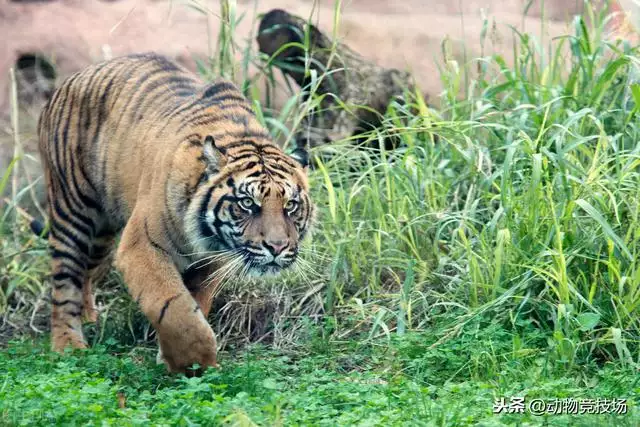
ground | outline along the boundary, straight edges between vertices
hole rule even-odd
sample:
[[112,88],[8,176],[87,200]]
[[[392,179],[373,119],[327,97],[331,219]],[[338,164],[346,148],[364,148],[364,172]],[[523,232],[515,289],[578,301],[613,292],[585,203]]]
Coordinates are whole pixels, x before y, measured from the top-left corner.
[[[599,425],[634,426],[640,421],[636,407],[627,406],[629,413],[623,414],[625,406],[610,406],[607,414],[578,414],[590,399],[623,396],[637,398],[640,394],[640,385],[633,369],[623,370],[610,364],[585,366],[567,371],[543,356],[538,349],[542,335],[522,328],[523,341],[517,344],[515,335],[493,321],[475,321],[464,334],[441,345],[434,345],[444,328],[436,324],[428,333],[412,333],[386,341],[362,339],[339,343],[322,339],[321,332],[303,346],[280,351],[260,345],[222,353],[220,370],[210,369],[201,379],[170,376],[153,362],[153,349],[123,347],[110,343],[73,355],[59,356],[46,352],[46,343],[12,343],[8,350],[0,355],[0,366],[6,374],[4,383],[0,388],[0,412],[9,425],[91,424],[114,425],[211,425],[225,423],[236,425],[469,425],[501,426],[506,425],[594,426]],[[575,399],[582,406],[569,406],[555,414],[536,415],[518,412],[513,399],[525,396],[525,404],[542,398],[547,404]],[[507,408],[496,414],[501,398]]]

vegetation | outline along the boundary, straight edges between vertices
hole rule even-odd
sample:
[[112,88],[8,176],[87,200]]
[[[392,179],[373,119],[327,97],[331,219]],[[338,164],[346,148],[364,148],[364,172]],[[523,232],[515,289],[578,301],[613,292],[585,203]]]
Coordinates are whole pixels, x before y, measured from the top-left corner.
[[[212,320],[224,343],[220,370],[210,370],[199,380],[171,377],[153,363],[153,333],[114,272],[97,296],[102,306],[100,323],[86,327],[94,348],[62,357],[48,352],[46,338],[29,339],[23,335],[45,315],[47,259],[44,242],[30,235],[24,221],[12,214],[30,190],[13,191],[13,201],[0,214],[0,313],[16,338],[0,354],[0,420],[7,424],[160,424],[201,425],[224,422],[235,424],[486,425],[639,425],[637,402],[640,392],[640,243],[640,86],[638,82],[638,47],[606,38],[607,9],[591,9],[573,21],[573,33],[545,44],[514,29],[513,57],[485,56],[461,65],[448,57],[445,44],[441,74],[444,90],[439,111],[427,107],[421,97],[408,93],[406,105],[393,104],[373,138],[396,137],[402,142],[394,151],[373,151],[343,140],[317,149],[310,181],[320,211],[315,232],[305,249],[299,271],[265,283],[227,283]],[[257,102],[266,96],[257,82],[266,79],[270,91],[278,84],[277,71],[258,59],[251,41],[244,48],[233,41],[234,26],[242,17],[231,0],[223,3],[222,18],[226,20],[216,53],[199,67],[205,77],[221,73],[240,79],[260,118],[287,147],[301,116],[320,101],[317,97],[301,103],[299,90],[291,88],[291,101],[278,111]],[[491,414],[495,399],[515,396],[531,398],[628,398],[627,415],[570,415]],[[18,158],[0,180],[1,193],[22,159]],[[250,63],[262,64],[259,73],[251,73]],[[310,93],[324,75],[312,77]],[[338,1],[335,22],[340,22]]]
[[154,349],[123,347],[111,341],[78,354],[60,356],[46,351],[47,343],[12,343],[5,353],[0,353],[0,365],[7,374],[0,386],[0,415],[7,425],[87,424],[120,425],[255,425],[504,425],[538,423],[561,426],[584,425],[607,425],[632,426],[638,423],[637,413],[622,415],[547,415],[539,417],[526,413],[492,415],[495,396],[525,396],[529,399],[638,395],[638,379],[633,369],[610,364],[582,366],[566,371],[557,368],[548,357],[541,357],[539,348],[544,342],[544,334],[532,327],[525,327],[519,336],[489,320],[474,319],[462,333],[440,345],[433,346],[446,330],[435,324],[428,333],[410,333],[381,344],[357,340],[339,342],[316,335],[304,345],[295,349],[277,350],[257,346],[225,354],[221,370],[210,370],[200,379],[166,375],[164,367],[153,365]]

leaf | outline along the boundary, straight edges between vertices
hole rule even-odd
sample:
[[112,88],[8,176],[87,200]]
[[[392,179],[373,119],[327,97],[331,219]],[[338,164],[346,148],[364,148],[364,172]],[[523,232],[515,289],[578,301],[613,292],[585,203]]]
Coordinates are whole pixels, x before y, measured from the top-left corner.
[[636,108],[640,108],[640,84],[636,83],[632,83],[631,86],[632,97],[633,97]]
[[608,236],[624,254],[631,261],[633,258],[628,248],[622,240],[614,231],[599,211],[594,207],[590,203],[583,199],[576,200],[576,204],[582,208],[590,216],[597,222],[598,222]]
[[625,57],[622,57],[608,64],[605,70],[599,78],[595,86],[592,90],[592,94],[590,104],[594,106],[599,104],[607,89],[614,83],[614,79],[621,67],[625,66],[629,63],[629,59]]
[[277,383],[275,379],[271,378],[265,378],[262,382],[262,386],[267,389],[270,390],[278,390],[282,387]]
[[587,312],[588,313],[583,313],[579,314],[576,318],[577,321],[580,325],[580,329],[584,331],[589,331],[594,329],[598,323],[601,317],[600,314]]

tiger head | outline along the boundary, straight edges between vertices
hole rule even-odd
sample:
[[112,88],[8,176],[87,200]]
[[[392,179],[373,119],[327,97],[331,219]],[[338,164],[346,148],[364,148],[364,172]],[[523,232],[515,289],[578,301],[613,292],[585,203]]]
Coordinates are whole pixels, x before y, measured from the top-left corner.
[[201,158],[206,164],[205,173],[188,209],[187,223],[193,248],[203,254],[217,253],[223,264],[236,264],[233,268],[252,276],[276,274],[293,265],[298,256],[301,241],[308,233],[314,217],[314,207],[310,198],[307,177],[307,153],[299,148],[290,156],[268,140],[247,140],[235,143],[219,144],[210,136],[205,136]]

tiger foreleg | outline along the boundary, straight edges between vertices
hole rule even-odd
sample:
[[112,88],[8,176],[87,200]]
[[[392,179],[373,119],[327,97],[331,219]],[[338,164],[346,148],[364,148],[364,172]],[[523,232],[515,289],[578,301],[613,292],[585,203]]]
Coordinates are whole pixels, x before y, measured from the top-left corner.
[[[213,299],[216,293],[217,293],[219,281],[215,279],[210,278],[213,269],[209,268],[201,268],[189,272],[187,276],[183,276],[184,283],[187,288],[198,305],[205,319],[208,317],[212,304]],[[156,364],[166,364],[162,353],[162,349],[159,347],[156,357]]]
[[136,217],[135,212],[124,230],[116,256],[116,267],[122,272],[130,293],[140,306],[143,312],[157,332],[163,360],[171,372],[193,373],[189,369],[194,363],[200,366],[198,373],[210,366],[216,366],[216,342],[214,334],[200,308],[183,283],[182,279],[170,257],[158,243],[150,240],[146,218]]

